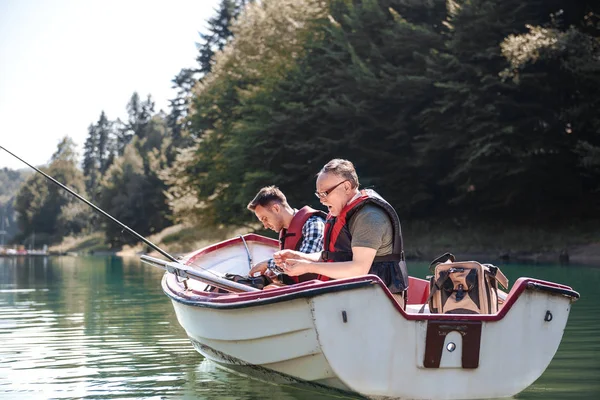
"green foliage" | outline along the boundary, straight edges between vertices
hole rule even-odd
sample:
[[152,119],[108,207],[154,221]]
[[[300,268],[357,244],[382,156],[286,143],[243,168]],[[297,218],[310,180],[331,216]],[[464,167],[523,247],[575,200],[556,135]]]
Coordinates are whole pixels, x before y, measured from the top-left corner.
[[[123,156],[117,159],[108,170],[101,183],[100,204],[102,209],[141,235],[145,235],[162,230],[168,225],[168,218],[169,210],[165,200],[164,192],[165,188],[164,184],[158,177],[157,172],[164,168],[166,164],[163,154],[163,140],[166,128],[164,121],[156,117],[146,123],[144,139],[135,137],[130,144],[125,147]],[[136,243],[138,240],[113,222],[104,221],[104,230],[107,242],[114,246]]]
[[[450,29],[444,50],[433,52],[428,59],[428,75],[435,80],[436,100],[420,114],[426,134],[420,142],[424,170],[437,170],[441,199],[455,205],[449,210],[475,216],[489,214],[517,219],[534,217],[541,222],[550,214],[554,217],[578,214],[574,206],[585,194],[574,151],[578,141],[565,132],[573,121],[564,117],[577,92],[590,90],[566,76],[558,59],[541,62],[538,52],[545,53],[554,39],[539,34],[545,30],[531,25],[548,25],[552,20],[552,12],[564,9],[571,22],[582,21],[581,10],[564,1],[530,1],[524,2],[505,1],[501,2],[477,1],[455,3],[446,22]],[[569,25],[555,21],[557,32],[567,29]],[[589,111],[579,116],[583,122],[593,118]],[[516,71],[517,65],[524,67],[522,72]],[[437,208],[448,209],[443,202]],[[586,82],[594,87],[598,82]],[[513,74],[514,80],[505,79]]]
[[[246,29],[220,56],[214,70],[197,92],[192,129],[202,139],[176,163],[180,169],[173,175],[171,191],[175,198],[172,203],[181,215],[196,210],[210,221],[241,224],[251,217],[244,207],[261,186],[276,183],[287,193],[292,203],[317,203],[313,196],[315,174],[326,161],[338,155],[355,161],[364,184],[374,186],[404,210],[423,201],[426,185],[414,167],[415,152],[412,144],[419,129],[412,116],[429,100],[425,97],[415,101],[414,96],[427,92],[433,84],[419,75],[424,68],[425,55],[420,50],[442,46],[440,33],[425,22],[423,16],[444,14],[443,2],[418,3],[365,1],[360,4],[336,2],[329,17],[312,2],[297,3],[286,8],[286,3],[264,2],[261,8],[249,8],[247,18],[240,18],[240,30]],[[193,193],[202,200],[196,205],[181,186],[200,188]],[[401,14],[422,16],[411,24]]]
[[84,144],[84,152],[82,165],[84,174],[86,178],[86,189],[91,195],[92,202],[96,200],[98,189],[98,183],[100,179],[105,173],[114,160],[117,150],[117,142],[115,136],[114,123],[108,120],[103,110],[97,123],[88,127],[88,136]]
[[[103,111],[97,124],[90,125],[84,148],[83,171],[92,202],[100,204],[101,208],[117,219],[125,223],[142,235],[148,234],[164,228],[170,221],[170,213],[165,196],[166,186],[158,176],[159,172],[167,166],[169,150],[172,146],[174,140],[163,113],[154,114],[154,102],[149,94],[146,100],[141,100],[137,93],[133,93],[127,105],[128,120],[125,124],[122,120],[109,121]],[[94,225],[103,227],[108,243],[115,246],[126,243],[130,244],[138,241],[130,235],[121,233],[121,228],[114,223],[94,215]],[[68,231],[77,220],[73,214],[79,212],[79,208],[61,214],[67,219],[64,223]]]
[[0,238],[0,244],[4,244],[10,242],[13,237],[18,233],[18,226],[16,221],[16,217],[14,209],[14,199],[20,187],[26,179],[32,173],[27,169],[19,170],[13,170],[4,168],[0,170],[0,230],[5,232]]
[[256,190],[256,183],[272,176],[270,171],[251,172],[256,164],[262,165],[263,161],[254,157],[253,151],[260,143],[247,136],[244,117],[252,119],[256,112],[255,99],[269,94],[272,87],[286,76],[287,72],[294,64],[290,55],[299,56],[302,51],[302,39],[309,27],[307,22],[319,15],[323,15],[325,10],[321,3],[316,1],[267,1],[250,4],[231,29],[235,37],[216,57],[211,74],[206,76],[196,87],[192,105],[193,114],[190,118],[190,132],[195,140],[194,145],[180,153],[174,165],[163,175],[169,187],[170,203],[176,217],[180,219],[196,218],[210,224],[243,224],[248,215],[245,206]]
[[[154,100],[133,94],[127,105],[127,121],[109,121],[104,113],[90,127],[84,149],[83,171],[89,193],[105,210],[143,235],[161,230],[172,221],[201,221],[206,226],[255,226],[246,205],[262,185],[278,184],[293,205],[320,205],[313,195],[315,175],[326,161],[339,156],[354,161],[363,187],[373,187],[394,205],[403,218],[435,219],[456,216],[467,222],[497,217],[537,222],[577,216],[598,217],[600,188],[600,126],[598,89],[600,85],[600,2],[555,0],[353,0],[265,0],[257,2],[222,0],[201,39],[196,67],[183,69],[172,81],[178,92],[168,115],[154,113]],[[33,178],[20,193],[19,210],[25,234],[52,226],[51,235],[85,229],[86,221],[82,207],[60,202],[44,183]],[[137,241],[111,222],[103,225],[108,241],[114,246]],[[58,162],[71,163],[70,144],[64,143],[49,168],[77,182]]]
[[[144,184],[143,161],[133,143],[125,147],[123,156],[116,160],[109,169],[101,184],[102,186],[100,205],[102,209],[131,228],[135,230],[145,223],[146,210],[142,195]],[[122,228],[109,221],[105,221],[105,231],[107,242],[115,244],[136,242],[127,232],[122,232]]]
[[0,171],[0,204],[5,205],[14,197],[18,190],[20,186],[31,173],[29,170],[25,169],[17,170],[13,170],[6,168],[2,168]]
[[[40,174],[35,174],[30,176],[20,188],[15,199],[15,210],[18,214],[18,221],[20,228],[20,234],[17,239],[22,241],[36,234],[39,239],[44,233],[51,244],[58,241],[64,236],[70,234],[77,234],[86,228],[89,222],[90,210],[80,206],[80,201],[64,190],[48,180]],[[85,187],[83,174],[77,167],[73,141],[66,136],[59,144],[50,164],[47,168],[41,168],[44,172],[81,195],[85,197]],[[41,243],[37,239],[35,243]]]
[[[406,217],[427,217],[457,213],[472,218],[497,215],[542,220],[548,215],[565,217],[579,213],[574,204],[595,201],[599,184],[598,101],[594,94],[598,87],[598,6],[561,0],[495,1],[380,0],[344,1],[265,1],[247,7],[230,29],[235,38],[212,57],[213,64],[193,93],[189,131],[195,143],[181,153],[165,177],[168,184],[171,208],[181,221],[193,216],[215,226],[221,223],[242,225],[252,218],[244,207],[261,185],[278,184],[294,204],[316,204],[311,195],[314,188],[314,175],[330,158],[341,157],[354,161],[363,186],[375,187]],[[594,215],[598,207],[583,207]]]
[[216,15],[207,21],[207,32],[200,34],[201,42],[196,44],[199,51],[196,60],[198,64],[196,68],[183,68],[172,81],[173,88],[177,90],[176,98],[170,100],[170,111],[167,117],[167,125],[171,132],[172,141],[167,151],[167,160],[170,166],[174,160],[177,150],[192,145],[192,140],[186,128],[190,126],[187,118],[189,114],[190,100],[194,86],[206,76],[213,69],[215,52],[221,51],[233,35],[231,28],[232,23],[240,14],[249,1],[243,0],[221,0]]
[[[597,95],[597,89],[600,85],[600,23],[596,20],[595,27],[586,22],[580,30],[559,21],[560,13],[547,28],[536,26],[528,26],[529,32],[519,35],[510,35],[502,44],[502,49],[511,66],[510,70],[505,71],[505,76],[512,79],[526,99],[528,109],[534,109],[541,126],[539,136],[534,136],[537,149],[535,162],[531,169],[537,175],[539,183],[562,188],[558,193],[552,193],[565,205],[579,212],[587,212],[586,208],[578,210],[581,200],[587,197],[586,193],[597,193],[600,188],[599,154],[600,146],[600,118],[597,111],[600,107],[600,100]],[[555,91],[556,87],[562,88],[560,94]]]

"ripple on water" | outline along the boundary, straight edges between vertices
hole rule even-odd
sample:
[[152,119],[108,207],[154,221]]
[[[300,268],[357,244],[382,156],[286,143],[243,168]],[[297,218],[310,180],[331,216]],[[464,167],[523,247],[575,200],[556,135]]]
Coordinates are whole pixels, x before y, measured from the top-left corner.
[[[317,394],[291,387],[270,385],[222,370],[196,353],[178,323],[171,304],[159,287],[162,274],[135,263],[125,264],[114,258],[81,258],[76,259],[48,259],[47,265],[38,266],[35,260],[22,269],[17,262],[5,263],[0,259],[0,399],[37,399],[140,399],[218,399],[340,399],[338,395]],[[519,266],[519,271],[506,268],[507,273],[534,276],[571,285],[583,295],[575,305],[559,351],[547,371],[532,387],[518,395],[518,399],[561,400],[565,399],[596,400],[600,397],[600,342],[596,333],[600,328],[599,270],[583,269],[575,270]]]

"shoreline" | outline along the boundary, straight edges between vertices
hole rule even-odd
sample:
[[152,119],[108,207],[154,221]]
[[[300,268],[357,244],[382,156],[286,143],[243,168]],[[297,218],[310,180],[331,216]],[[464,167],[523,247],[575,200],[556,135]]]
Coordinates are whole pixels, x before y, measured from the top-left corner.
[[[457,260],[477,260],[482,262],[537,263],[567,264],[579,264],[600,266],[600,243],[594,243],[585,245],[571,246],[566,249],[560,249],[523,251],[519,250],[495,251],[471,251],[458,249],[454,251],[447,251],[453,254]],[[407,260],[423,261],[427,260],[429,255],[431,260],[445,253],[446,251],[442,251],[438,253],[425,255],[421,254],[407,254]]]
[[[537,251],[528,252],[522,251],[490,252],[461,250],[453,251],[442,251],[431,256],[407,252],[406,258],[408,265],[412,262],[426,263],[447,252],[453,253],[457,261],[477,261],[481,263],[515,263],[536,264],[571,265],[596,266],[600,267],[600,244],[592,244],[588,245],[575,246],[567,251],[563,250]],[[54,252],[43,254],[0,255],[4,257],[32,257],[83,256],[115,256],[123,258],[138,257],[144,254],[161,258],[161,254],[155,251],[148,252],[138,251],[131,248],[125,251],[121,250],[109,250]],[[171,253],[176,258],[188,254],[189,252]]]
[[[405,253],[408,262],[430,262],[446,252],[454,254],[457,260],[473,260],[483,263],[540,263],[600,266],[600,243],[595,226],[589,220],[586,227],[580,225],[576,228],[548,229],[527,227],[482,225],[456,227],[448,224],[408,223],[403,230]],[[242,234],[250,233],[253,229],[245,228],[230,228],[224,227],[212,229],[181,224],[169,227],[147,238],[176,258],[214,243]],[[82,236],[65,238],[61,243],[50,247],[48,253],[54,255],[64,254],[77,255],[113,255],[123,257],[138,257],[145,254],[162,258],[160,254],[141,242],[135,245],[112,248],[104,242],[104,236],[97,232]],[[273,233],[262,230],[253,232],[273,238]]]

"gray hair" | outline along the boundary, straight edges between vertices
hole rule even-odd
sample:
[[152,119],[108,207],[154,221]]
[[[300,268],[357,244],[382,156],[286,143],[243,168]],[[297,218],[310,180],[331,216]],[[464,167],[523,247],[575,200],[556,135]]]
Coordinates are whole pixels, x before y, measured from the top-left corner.
[[325,165],[317,175],[317,177],[323,174],[328,173],[341,177],[346,180],[350,182],[353,189],[359,187],[359,182],[357,174],[354,166],[352,162],[348,160],[342,159],[332,159]]

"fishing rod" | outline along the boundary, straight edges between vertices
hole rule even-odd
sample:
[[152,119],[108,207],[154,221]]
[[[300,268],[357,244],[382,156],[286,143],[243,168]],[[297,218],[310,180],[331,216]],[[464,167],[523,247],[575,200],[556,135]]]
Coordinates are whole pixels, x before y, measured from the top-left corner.
[[177,259],[148,240],[126,225],[116,219],[71,189],[59,182],[55,179],[27,162],[0,145],[0,148],[19,160],[57,185],[88,205],[126,230],[131,234],[173,262],[177,262]]
[[171,261],[172,262],[168,262],[148,256],[142,256],[142,261],[154,266],[159,267],[181,278],[192,278],[223,289],[234,292],[246,292],[257,291],[258,289],[221,278],[208,270],[204,271],[197,271],[182,264],[174,257],[141,235],[80,195],[44,172],[30,164],[2,146],[0,146],[1,149],[25,164],[77,198],[121,227]]

